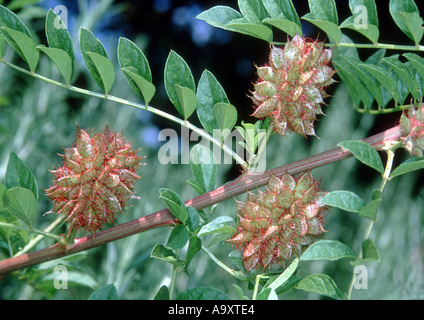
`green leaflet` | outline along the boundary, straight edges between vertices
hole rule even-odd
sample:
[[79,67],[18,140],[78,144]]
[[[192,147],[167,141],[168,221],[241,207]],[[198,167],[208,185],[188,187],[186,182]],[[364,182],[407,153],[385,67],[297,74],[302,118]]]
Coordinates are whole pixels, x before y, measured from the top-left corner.
[[264,18],[261,22],[269,24],[285,32],[293,37],[297,34],[302,36],[302,32],[300,20],[291,0],[261,0],[268,13],[270,17]]
[[424,158],[420,157],[412,157],[402,163],[392,171],[390,175],[390,179],[413,171],[423,169],[424,167]]
[[218,129],[217,121],[213,112],[213,108],[215,104],[222,102],[229,103],[229,101],[225,92],[221,85],[210,71],[205,70],[202,74],[198,84],[196,93],[198,104],[196,109],[197,115],[202,125],[208,132],[212,134],[214,129]]
[[338,146],[348,150],[353,154],[353,156],[366,165],[376,170],[381,173],[385,170],[381,159],[377,151],[368,144],[362,141],[345,141],[338,144]]
[[361,208],[365,206],[365,202],[358,196],[353,192],[341,190],[342,191],[333,191],[325,195],[321,201],[323,203],[330,206],[339,208],[346,211],[358,213]]
[[306,291],[316,293],[336,299],[344,299],[343,295],[340,290],[337,286],[332,278],[327,275],[323,274],[312,274],[300,280],[297,284],[295,288]]
[[181,56],[176,53],[177,52],[171,50],[166,61],[165,66],[164,78],[165,84],[165,89],[170,100],[180,114],[186,119],[185,109],[183,107],[179,99],[177,91],[175,88],[175,85],[179,85],[181,87],[185,87],[194,91],[195,93],[195,83],[194,78],[188,65]]
[[9,160],[7,165],[5,181],[5,188],[10,189],[16,187],[22,187],[30,190],[33,194],[36,200],[38,200],[38,189],[36,181],[34,176],[31,171],[21,159],[12,151],[9,156]]
[[[63,23],[60,18],[55,12],[50,9],[47,14],[45,24],[45,31],[48,44],[49,48],[61,49],[67,53],[69,59],[71,64],[70,69],[70,76],[66,75],[66,83],[69,84],[72,78],[74,72],[75,64],[75,59],[73,47],[71,37],[69,33],[68,29],[62,27]],[[64,74],[62,72],[64,68],[70,68],[65,64],[68,64],[67,58],[62,58],[67,61],[63,61],[57,57],[54,60],[51,54],[48,54],[43,50],[53,61],[56,65],[64,78],[65,78]]]
[[309,0],[309,4],[310,12],[302,17],[302,19],[306,20],[315,25],[319,28],[323,30],[334,42],[338,43],[341,38],[341,32],[338,26],[338,18],[337,9],[334,0]]
[[0,28],[4,27],[18,31],[19,31],[25,34],[29,37],[31,38],[31,34],[27,27],[25,25],[17,15],[2,5],[0,5]]
[[27,225],[31,228],[34,222],[36,214],[37,206],[37,201],[32,192],[28,189],[21,187],[15,187],[6,191],[3,197],[4,204],[6,209],[7,209],[16,216],[20,219]]
[[147,105],[153,97],[156,91],[155,87],[152,83],[152,75],[148,61],[144,54],[138,46],[130,40],[120,37],[118,44],[117,55],[120,66],[124,73],[129,84],[133,90],[144,102]]
[[230,300],[230,297],[218,290],[212,288],[208,288],[204,287],[202,288],[196,288],[187,290],[182,292],[177,296],[176,300]]
[[1,33],[6,40],[19,55],[28,65],[28,66],[32,74],[34,72],[38,64],[39,60],[39,52],[36,48],[36,45],[29,35],[19,31],[5,27],[1,27]]
[[375,0],[349,0],[349,6],[352,13],[352,16],[346,19],[340,26],[340,28],[346,28],[354,30],[368,38],[372,43],[377,43],[379,36],[379,31],[377,10]]
[[418,45],[422,38],[424,33],[422,26],[423,24],[423,20],[420,16],[420,14],[417,6],[413,0],[390,0],[389,5],[390,14],[397,25],[404,33]]
[[109,91],[114,81],[115,76],[112,63],[108,59],[108,55],[102,43],[96,38],[92,32],[84,28],[81,28],[80,33],[80,50],[85,64],[93,79],[99,87],[104,89],[106,96]]
[[89,300],[118,300],[118,293],[115,285],[113,283],[105,286],[97,290],[90,295]]
[[215,161],[213,153],[207,148],[199,144],[192,147],[190,154],[190,165],[192,173],[195,179],[194,182],[197,187],[198,194],[202,194],[213,190],[215,186],[216,175],[217,169],[217,165]]
[[36,48],[46,54],[53,62],[55,64],[65,81],[66,85],[70,84],[73,74],[73,68],[72,61],[67,52],[61,49],[42,46],[40,45]]
[[338,241],[330,240],[321,240],[315,242],[308,247],[302,255],[300,259],[301,261],[318,260],[324,260],[333,261],[338,260],[344,258],[356,258],[356,254],[346,245]]

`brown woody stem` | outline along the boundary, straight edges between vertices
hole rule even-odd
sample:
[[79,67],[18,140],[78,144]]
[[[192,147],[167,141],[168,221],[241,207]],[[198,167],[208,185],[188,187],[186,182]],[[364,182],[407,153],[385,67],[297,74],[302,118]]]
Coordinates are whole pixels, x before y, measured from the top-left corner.
[[[178,224],[179,222],[167,208],[157,212],[122,224],[96,233],[97,234],[75,239],[74,244],[65,247],[59,243],[53,245],[47,248],[0,261],[0,280],[2,275],[27,267],[93,248],[116,240],[159,227]],[[210,192],[191,199],[186,202],[186,206],[191,206],[199,210],[212,206],[225,200],[262,186],[266,184],[272,175],[279,177],[286,172],[292,175],[351,157],[352,155],[350,152],[341,148],[336,148],[266,171],[260,174],[250,175],[241,177]],[[401,131],[399,125],[363,140],[377,150],[381,150],[384,146],[384,142],[398,140],[401,136]]]

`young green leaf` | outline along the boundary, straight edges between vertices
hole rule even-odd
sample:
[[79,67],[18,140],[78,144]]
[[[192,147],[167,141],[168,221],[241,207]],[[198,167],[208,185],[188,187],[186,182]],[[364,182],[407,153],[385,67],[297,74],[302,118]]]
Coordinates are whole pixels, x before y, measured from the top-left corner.
[[377,215],[378,211],[381,201],[381,199],[376,199],[367,204],[359,210],[359,215],[362,217],[375,221],[377,220]]
[[115,285],[113,283],[105,286],[97,290],[90,295],[89,300],[118,300],[118,293]]
[[9,160],[7,165],[5,181],[5,185],[8,190],[15,187],[22,187],[31,190],[36,200],[38,200],[38,190],[36,181],[34,176],[31,171],[21,159],[12,151],[9,156]]
[[309,0],[309,4],[310,12],[302,17],[302,19],[306,20],[315,25],[319,28],[323,30],[334,42],[338,43],[341,38],[341,32],[338,26],[338,16],[336,6],[334,0]]
[[287,33],[292,37],[297,34],[302,36],[302,29],[300,21],[296,10],[293,5],[292,0],[262,0],[263,4],[267,11],[270,17],[263,19],[262,22],[269,24]]
[[354,30],[362,34],[369,39],[372,43],[377,43],[379,36],[378,18],[376,5],[374,0],[349,0],[349,6],[352,13],[352,16],[346,19],[340,26],[340,28],[346,28]]
[[294,273],[297,269],[299,262],[299,258],[296,257],[291,263],[289,267],[282,273],[276,278],[271,281],[268,281],[264,288],[270,288],[276,291],[279,288],[286,283],[286,282]]
[[356,254],[346,245],[338,241],[332,240],[320,240],[310,245],[301,256],[300,261],[320,260],[324,260],[333,261],[345,258],[356,258]]
[[39,60],[39,52],[36,48],[36,45],[30,36],[20,31],[17,31],[13,29],[2,27],[1,29],[1,33],[6,40],[19,55],[28,65],[28,66],[32,74],[34,72],[38,64]]
[[390,175],[390,179],[416,170],[423,169],[424,167],[424,158],[420,157],[412,157],[402,163],[392,171]]
[[31,228],[35,219],[35,216],[37,208],[37,201],[32,192],[28,189],[21,187],[14,187],[14,188],[7,190],[4,195],[3,199],[6,210],[7,209],[15,215]]
[[345,141],[338,144],[338,146],[348,150],[352,153],[355,158],[366,165],[376,170],[381,173],[385,170],[381,159],[377,151],[368,144],[362,141]]
[[205,193],[213,190],[215,186],[215,183],[217,168],[213,154],[210,150],[199,144],[192,147],[190,154],[190,167],[196,182],[203,192],[201,193]]
[[186,244],[189,239],[189,232],[186,226],[181,224],[175,226],[171,232],[166,244],[166,247],[171,249],[174,250],[178,250],[183,248]]
[[117,50],[119,63],[126,76],[127,80],[134,91],[147,105],[152,98],[155,92],[155,88],[152,82],[152,75],[148,61],[144,54],[138,46],[130,40],[120,37]]
[[18,31],[19,31],[25,34],[29,37],[31,38],[31,33],[19,17],[14,13],[2,5],[0,5],[0,28],[4,27]]
[[182,109],[184,120],[187,120],[192,114],[195,110],[197,105],[197,100],[196,96],[195,91],[189,88],[181,86],[178,84],[174,84],[174,89],[177,95],[177,98],[179,102]]
[[184,224],[185,224],[187,220],[189,215],[185,206],[184,202],[178,194],[173,191],[169,189],[163,188],[159,189],[160,194],[160,198],[162,198],[165,202],[167,206],[174,216]]
[[[70,60],[71,68],[69,80],[67,83],[69,83],[72,78],[74,72],[75,58],[71,37],[69,32],[67,28],[62,26],[63,23],[58,15],[54,11],[50,9],[47,14],[46,18],[45,27],[46,36],[49,48],[61,49],[67,53]],[[52,61],[59,67],[58,64],[63,64],[66,62],[60,62],[62,61],[57,59]],[[50,59],[52,57],[49,55]]]
[[327,275],[323,274],[312,274],[299,281],[295,288],[306,291],[316,293],[336,299],[344,299],[343,295],[340,290],[337,286],[332,278]]
[[213,134],[213,129],[217,129],[218,127],[216,119],[213,113],[213,106],[217,103],[223,102],[225,103],[229,103],[226,93],[221,85],[210,71],[205,70],[202,74],[198,84],[196,95],[197,97],[198,105],[196,109],[197,114],[201,124],[209,133]]
[[195,83],[194,78],[188,65],[181,56],[176,53],[177,52],[171,50],[166,61],[165,66],[164,78],[165,84],[165,89],[170,100],[180,114],[184,117],[184,112],[175,89],[175,85],[177,84],[183,87],[186,87],[194,91],[195,91]]
[[239,32],[250,36],[264,40],[270,43],[273,36],[272,29],[262,24],[257,23],[253,23],[244,17],[239,19],[233,20],[226,24],[226,28],[228,28],[233,31]]
[[239,19],[243,17],[241,13],[231,7],[219,5],[211,8],[199,14],[196,18],[205,21],[212,26],[224,29],[231,31],[236,31],[226,25],[233,20]]
[[395,22],[400,29],[411,39],[418,45],[422,38],[424,33],[422,26],[423,24],[423,20],[420,16],[420,14],[417,6],[413,0],[390,0],[389,5],[389,10],[392,17]]
[[47,47],[40,45],[36,48],[44,53],[51,59],[58,69],[65,81],[66,85],[69,85],[71,81],[73,73],[73,68],[71,59],[66,51],[56,48]]
[[190,289],[180,293],[177,297],[176,300],[230,300],[230,298],[226,295],[220,291],[212,288],[202,287],[203,288],[198,288]]
[[189,244],[187,252],[185,264],[186,268],[188,267],[191,261],[196,254],[201,250],[202,244],[201,239],[196,236],[191,236],[189,240]]
[[333,207],[337,207],[341,209],[346,211],[358,213],[361,208],[365,206],[365,202],[358,196],[354,193],[349,191],[345,191],[341,190],[342,191],[334,191],[327,194],[322,198],[321,202],[325,204]]
[[[80,50],[85,64],[87,68],[97,85],[101,88],[107,93],[110,90],[106,90],[105,83],[110,85],[112,78],[112,72],[110,64],[106,60],[108,60],[108,55],[102,43],[96,38],[92,32],[84,28],[80,28]],[[98,66],[107,68],[107,70],[102,71],[102,74],[99,73]],[[97,56],[101,56],[106,59],[103,59]],[[90,54],[88,53],[95,53],[96,55]],[[113,81],[114,79],[114,71],[113,73]],[[113,64],[112,67],[113,70]]]

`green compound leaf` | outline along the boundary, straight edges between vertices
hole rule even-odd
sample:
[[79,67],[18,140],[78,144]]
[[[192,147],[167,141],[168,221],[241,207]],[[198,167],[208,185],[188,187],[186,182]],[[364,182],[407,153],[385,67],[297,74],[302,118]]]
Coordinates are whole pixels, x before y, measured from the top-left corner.
[[189,232],[186,226],[181,224],[179,224],[173,228],[169,237],[166,244],[166,247],[173,250],[177,250],[181,249],[185,246],[189,239]]
[[184,202],[178,194],[173,191],[169,189],[163,188],[159,189],[160,194],[160,198],[162,198],[173,215],[184,224],[185,224],[189,216],[189,214],[185,206]]
[[10,28],[2,27],[1,29],[1,33],[6,40],[19,55],[28,65],[28,66],[32,74],[34,72],[38,64],[39,60],[39,52],[36,48],[36,44],[34,42],[31,37],[24,33]]
[[421,17],[417,6],[413,0],[390,0],[389,7],[390,13],[393,19],[399,28],[411,39],[418,45],[421,40],[423,36],[424,31],[422,27],[423,23],[423,19]]
[[[61,49],[67,53],[71,63],[71,69],[68,84],[71,80],[74,72],[75,58],[74,53],[73,46],[70,34],[68,30],[64,25],[61,19],[54,11],[50,9],[47,14],[46,18],[45,27],[46,36],[49,48]],[[62,61],[58,59],[52,60],[60,70],[58,65],[65,64],[65,62],[60,62]],[[51,55],[47,55],[51,58]],[[66,58],[63,59],[67,60]]]
[[196,94],[198,103],[196,110],[199,119],[201,124],[208,132],[212,134],[214,129],[218,128],[217,122],[215,116],[213,112],[213,106],[217,103],[223,102],[225,103],[229,103],[226,93],[221,85],[210,71],[205,70],[202,74],[198,84],[197,90]]
[[89,300],[118,300],[118,293],[115,285],[113,283],[105,286],[97,290],[90,295]]
[[356,254],[346,245],[338,241],[330,240],[320,240],[310,245],[301,256],[300,261],[320,260],[324,260],[333,261],[345,258],[356,258]]
[[31,171],[21,159],[12,151],[9,156],[9,159],[6,171],[5,184],[6,188],[9,189],[16,187],[22,187],[31,190],[36,200],[38,200],[38,189],[36,181],[34,176]]
[[25,34],[29,37],[31,37],[31,33],[19,17],[14,13],[2,5],[0,5],[0,28],[4,27],[18,31],[19,31]]
[[168,262],[177,267],[181,267],[185,265],[185,262],[177,258],[173,250],[169,249],[164,246],[160,244],[157,244],[153,249],[151,253],[151,257],[154,258],[164,261]]
[[193,288],[195,289],[190,289],[180,293],[177,297],[176,300],[230,300],[230,297],[220,291],[216,289],[210,288]]
[[310,12],[302,17],[302,19],[306,20],[315,25],[319,28],[323,30],[334,42],[338,43],[341,38],[341,32],[338,26],[338,16],[336,6],[334,0],[309,0],[309,4]]
[[376,170],[381,173],[385,172],[384,171],[384,167],[381,159],[377,151],[368,144],[362,141],[345,141],[338,144],[338,146],[348,150],[352,153],[355,158],[366,165]]
[[343,295],[340,290],[337,286],[332,278],[327,275],[323,274],[312,274],[300,280],[297,284],[295,288],[306,291],[316,293],[336,299],[344,299]]
[[51,59],[58,69],[64,79],[67,86],[70,84],[72,78],[73,72],[73,68],[72,61],[67,52],[61,49],[55,48],[51,48],[40,45],[36,48],[44,53]]
[[184,111],[182,106],[178,98],[178,95],[175,89],[175,85],[178,84],[179,86],[188,88],[195,91],[195,83],[194,78],[188,65],[181,56],[176,53],[177,52],[171,50],[166,61],[165,66],[164,78],[165,84],[165,89],[170,100],[180,114],[184,117]]
[[[108,55],[102,43],[96,38],[92,32],[84,28],[81,28],[80,33],[80,50],[85,64],[92,77],[98,86],[104,90],[107,95],[110,84],[113,83],[114,77],[113,64],[111,67],[111,63],[108,59]],[[105,67],[106,70],[101,71],[97,68]],[[105,88],[105,84],[107,85]]]
[[15,187],[6,191],[3,198],[5,208],[15,215],[31,228],[35,219],[36,212],[37,208],[37,201],[32,192],[28,189],[20,187]]
[[424,158],[420,157],[413,157],[405,161],[393,170],[390,175],[390,179],[416,170],[424,169]]
[[113,65],[106,55],[106,57],[100,54],[93,52],[87,52],[87,55],[91,60],[93,64],[97,71],[97,75],[99,76],[102,83],[102,87],[104,90],[106,96],[112,88],[115,78],[115,74]]
[[291,0],[263,0],[264,7],[265,7],[270,17],[262,20],[263,23],[267,23],[285,32],[293,37],[297,34],[302,36],[302,30],[300,20]]
[[372,42],[377,44],[379,36],[378,19],[377,10],[376,6],[375,1],[365,0],[349,0],[349,6],[352,13],[352,16],[346,19],[340,26],[340,28],[346,28],[354,30],[368,38]]
[[346,211],[358,213],[361,208],[365,206],[365,202],[358,196],[354,193],[349,191],[345,191],[334,191],[327,194],[322,198],[321,202],[325,204],[333,207],[337,207],[341,209]]
[[138,46],[130,40],[120,37],[117,50],[119,63],[126,77],[128,82],[136,94],[147,104],[150,102],[155,92],[155,87],[152,83],[152,75],[148,61],[144,54]]

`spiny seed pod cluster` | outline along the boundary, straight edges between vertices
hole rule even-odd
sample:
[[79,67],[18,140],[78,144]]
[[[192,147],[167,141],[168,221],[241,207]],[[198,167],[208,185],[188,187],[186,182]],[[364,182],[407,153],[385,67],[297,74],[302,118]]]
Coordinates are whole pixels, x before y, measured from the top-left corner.
[[59,214],[65,214],[70,225],[69,232],[73,229],[77,230],[81,229],[93,233],[101,229],[106,222],[113,223],[116,214],[122,211],[130,198],[136,198],[133,194],[133,184],[141,177],[136,174],[136,170],[140,167],[142,158],[137,155],[137,151],[131,148],[131,144],[127,142],[121,133],[110,132],[107,125],[105,131],[95,134],[91,137],[87,132],[77,127],[76,141],[74,147],[64,149],[64,161],[60,167],[51,171],[54,177],[53,185],[46,191],[46,195],[53,201],[55,205],[51,212],[55,212]]
[[402,114],[400,121],[401,128],[403,137],[400,138],[405,148],[409,151],[412,156],[416,156],[423,157],[424,147],[424,104],[421,103],[418,108],[412,107]]
[[335,72],[329,65],[332,53],[331,49],[326,49],[321,42],[308,40],[296,35],[292,40],[287,42],[284,48],[272,46],[268,65],[256,68],[259,80],[254,86],[254,91],[251,98],[257,107],[252,115],[258,118],[269,118],[276,132],[283,135],[290,131],[298,133],[304,136],[309,135],[315,135],[314,124],[317,115],[323,114],[320,106],[327,95],[324,89],[335,81],[331,78]]
[[236,201],[239,223],[238,234],[228,241],[232,242],[239,249],[243,251],[243,262],[247,271],[256,268],[269,268],[274,261],[282,266],[293,257],[300,255],[304,247],[323,237],[324,232],[323,223],[323,214],[327,208],[320,201],[326,192],[320,191],[319,181],[315,180],[310,172],[306,172],[297,179],[286,173],[281,178],[271,177],[265,191],[257,194],[249,193],[245,202]]

